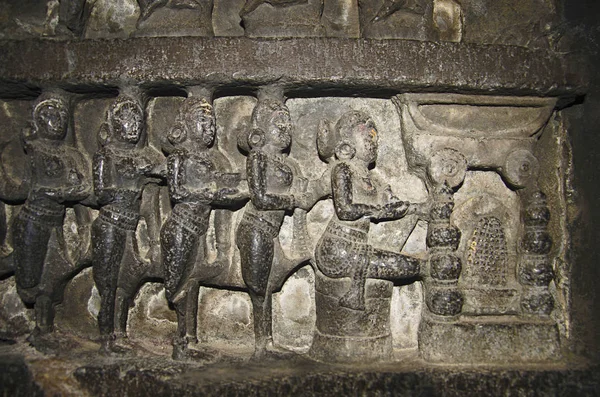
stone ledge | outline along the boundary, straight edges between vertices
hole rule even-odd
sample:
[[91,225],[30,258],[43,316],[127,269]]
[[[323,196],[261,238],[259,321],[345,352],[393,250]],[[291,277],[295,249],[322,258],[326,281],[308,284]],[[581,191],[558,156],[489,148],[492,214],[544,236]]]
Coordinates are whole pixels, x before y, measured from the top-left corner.
[[124,40],[92,40],[62,41],[44,40],[0,41],[0,97],[34,95],[41,87],[57,85],[77,91],[94,91],[127,83],[158,87],[212,84],[223,90],[253,89],[257,86],[276,83],[283,85],[291,94],[320,96],[327,95],[389,96],[401,92],[446,92],[573,97],[586,93],[587,80],[581,62],[552,52],[526,49],[520,47],[428,42],[404,40],[381,40],[318,38],[275,39],[172,37],[136,38]]
[[596,367],[581,365],[570,368],[558,365],[542,367],[526,366],[510,369],[499,367],[445,367],[427,366],[415,359],[400,363],[368,366],[329,366],[302,359],[256,363],[218,363],[206,366],[179,363],[161,357],[119,359],[88,356],[88,363],[51,357],[25,360],[21,357],[0,355],[4,383],[0,383],[0,394],[17,396],[66,394],[98,396],[126,395],[131,396],[147,396],[262,395],[285,396],[290,395],[321,396],[372,395],[416,396],[503,396],[507,395],[596,396],[600,391],[600,374]]

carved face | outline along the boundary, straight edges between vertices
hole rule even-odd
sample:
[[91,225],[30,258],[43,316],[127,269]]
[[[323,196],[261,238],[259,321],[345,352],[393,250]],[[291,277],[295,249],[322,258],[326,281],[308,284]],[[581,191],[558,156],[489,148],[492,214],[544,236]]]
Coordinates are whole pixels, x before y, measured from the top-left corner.
[[374,123],[370,118],[364,122],[354,125],[352,134],[354,137],[355,148],[356,152],[355,156],[359,159],[369,164],[371,164],[375,162],[377,158],[378,142],[378,133]]
[[113,109],[112,120],[112,127],[116,137],[123,142],[132,143],[137,143],[141,137],[143,117],[142,111],[138,105],[131,101],[126,101],[117,104]]
[[40,133],[44,138],[58,140],[63,139],[66,133],[68,120],[66,106],[61,100],[50,99],[42,102],[37,105],[35,111],[35,119]]
[[189,114],[186,117],[185,121],[187,130],[194,139],[202,143],[207,147],[211,145],[214,139],[216,132],[216,128],[214,119],[211,112],[206,111],[201,105],[193,108]]
[[274,111],[269,121],[266,133],[266,140],[274,146],[283,150],[290,146],[292,137],[291,138],[292,128],[291,118],[287,107],[283,105]]

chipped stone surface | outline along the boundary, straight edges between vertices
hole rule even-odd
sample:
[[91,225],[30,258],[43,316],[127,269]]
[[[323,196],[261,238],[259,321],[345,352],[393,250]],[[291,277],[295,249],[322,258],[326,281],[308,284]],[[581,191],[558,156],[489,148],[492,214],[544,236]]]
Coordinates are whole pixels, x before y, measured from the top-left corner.
[[[597,395],[597,370],[572,353],[594,356],[596,255],[593,238],[581,236],[595,227],[593,144],[595,85],[587,98],[589,80],[577,41],[590,33],[564,21],[591,3],[566,0],[155,0],[7,0],[0,5],[0,231],[0,395],[61,394],[104,395],[241,394],[373,394],[385,392],[431,395],[508,394]],[[195,258],[192,274],[180,275],[192,283],[183,306],[173,289],[166,288],[164,258],[177,243],[160,243],[160,228],[179,201],[173,193],[179,182],[216,208],[200,224],[181,223],[206,241],[206,253]],[[23,145],[29,126],[43,122],[48,134],[67,115],[65,144],[82,155],[75,168],[84,170],[104,147],[113,161],[105,170],[95,158],[96,176],[79,180],[96,187],[86,198],[57,199],[59,189],[75,178],[76,171],[48,191],[41,188],[70,156],[61,155],[30,173],[36,151]],[[222,162],[211,163],[198,152],[197,166],[184,168],[172,163],[183,126],[186,134],[197,134]],[[20,271],[17,283],[33,276],[22,271],[23,255],[40,253],[44,270],[35,291],[15,286],[14,267]],[[39,101],[59,87],[71,100],[64,113],[35,113]],[[238,226],[248,215],[266,218],[251,223],[260,252],[238,247]],[[201,195],[214,191],[222,178],[246,195],[234,204]],[[291,261],[275,260],[273,273],[259,261],[243,266],[252,252],[267,258],[271,240]],[[116,117],[115,97],[135,93],[136,112]],[[62,217],[43,204],[32,216],[26,207],[39,193],[65,210]],[[200,95],[204,118],[182,105]],[[114,213],[106,202],[129,195],[132,200]],[[263,312],[260,297],[274,291],[272,313]],[[249,278],[254,270],[268,286],[260,292]],[[268,97],[277,101],[272,114],[260,108]],[[153,150],[156,162],[149,166],[141,149]],[[387,277],[407,261],[405,277]],[[268,153],[265,163],[253,164],[252,155]],[[112,330],[99,337],[97,319]],[[108,223],[91,233],[101,214]],[[117,307],[116,328],[106,321]],[[53,224],[47,243],[41,226]],[[138,126],[141,140],[127,137]],[[210,183],[195,177],[214,173]],[[136,154],[120,151],[127,142]],[[177,355],[180,342],[191,348]],[[116,258],[96,260],[109,252]],[[114,238],[124,226],[129,232]]]

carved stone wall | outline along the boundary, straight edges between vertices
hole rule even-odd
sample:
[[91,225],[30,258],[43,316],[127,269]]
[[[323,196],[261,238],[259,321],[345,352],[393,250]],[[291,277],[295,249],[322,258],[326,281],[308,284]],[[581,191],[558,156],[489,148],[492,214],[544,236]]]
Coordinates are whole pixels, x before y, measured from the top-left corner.
[[[34,0],[0,4],[0,121],[0,362],[25,374],[23,384],[6,375],[7,392],[31,393],[29,376],[46,393],[134,394],[291,393],[321,394],[383,392],[394,395],[401,387],[427,394],[459,393],[461,382],[472,385],[473,394],[531,392],[539,381],[550,394],[596,393],[598,378],[579,346],[596,346],[581,336],[581,268],[576,229],[578,210],[573,164],[577,162],[569,135],[581,128],[579,109],[589,90],[589,76],[576,43],[580,32],[569,24],[564,1],[394,0],[329,1],[229,0]],[[499,369],[486,373],[468,374],[482,364]]]

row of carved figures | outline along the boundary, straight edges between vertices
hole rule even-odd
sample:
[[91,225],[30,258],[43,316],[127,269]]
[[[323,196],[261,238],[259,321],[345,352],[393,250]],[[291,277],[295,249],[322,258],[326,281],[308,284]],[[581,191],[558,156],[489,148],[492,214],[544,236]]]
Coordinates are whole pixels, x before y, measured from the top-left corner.
[[[216,129],[210,91],[191,88],[168,134],[167,157],[144,142],[145,114],[144,96],[136,88],[125,88],[112,103],[99,133],[101,145],[93,157],[91,173],[85,154],[64,140],[73,118],[69,95],[58,90],[48,90],[34,104],[32,128],[23,134],[23,144],[31,169],[27,198],[13,223],[13,260],[18,291],[24,302],[35,305],[37,326],[32,341],[52,329],[55,303],[61,300],[65,282],[78,270],[76,262],[86,262],[86,252],[81,252],[78,258],[68,258],[62,234],[66,206],[74,207],[80,216],[85,216],[82,206],[99,207],[99,214],[91,225],[91,259],[94,279],[101,298],[98,320],[104,352],[121,350],[116,337],[125,335],[128,309],[142,278],[153,272],[147,267],[162,267],[153,274],[164,279],[166,295],[178,315],[178,334],[174,343],[174,356],[180,358],[191,354],[187,348],[190,339],[194,339],[199,282],[219,283],[218,278],[227,266],[223,254],[210,264],[205,261],[205,237],[212,208],[240,208],[249,200],[236,232],[236,243],[240,252],[242,275],[253,305],[257,357],[272,349],[271,295],[292,271],[313,257],[302,238],[297,240],[297,257],[289,258],[282,251],[278,237],[286,212],[293,212],[296,231],[305,238],[305,214],[318,200],[333,196],[336,212],[314,253],[316,266],[328,277],[352,277],[352,285],[339,304],[357,310],[364,310],[364,287],[366,278],[398,279],[419,277],[421,261],[417,258],[375,249],[367,244],[370,220],[397,219],[411,213],[426,213],[427,205],[414,205],[394,197],[390,190],[372,176],[369,169],[376,159],[378,136],[373,120],[365,113],[354,111],[344,115],[335,126],[322,125],[317,141],[320,157],[331,164],[330,170],[317,180],[307,180],[287,153],[292,139],[292,123],[281,89],[262,90],[252,115],[252,127],[238,138],[239,147],[247,154],[246,173],[234,173],[226,158],[212,146]],[[149,255],[152,260],[146,262],[140,258],[136,235],[144,191],[155,184],[167,184],[172,208]],[[226,245],[227,212],[221,211],[216,217],[216,243]]]
[[[233,2],[220,2],[209,0],[122,0],[120,6],[104,0],[49,0],[47,4],[46,17],[42,27],[35,28],[21,22],[20,25],[30,31],[41,30],[41,34],[46,36],[65,35],[79,37],[86,35],[86,30],[102,29],[100,25],[114,21],[115,26],[125,29],[125,20],[133,18],[131,29],[141,35],[168,36],[175,34],[201,36],[215,36],[213,19],[221,18],[224,25],[236,22],[240,25],[221,29],[224,36],[245,34],[252,37],[278,36],[285,37],[303,36],[368,37],[388,36],[395,37],[408,27],[414,30],[423,29],[413,20],[427,19],[430,30],[437,30],[440,40],[460,41],[462,27],[461,4],[455,0],[362,0],[358,1],[320,0],[250,0]],[[403,14],[396,26],[386,26],[384,22],[397,13]],[[117,28],[105,33],[111,38]],[[178,26],[173,19],[181,21],[186,26]],[[373,29],[382,29],[384,32],[372,33]],[[92,18],[100,19],[91,23],[92,28],[88,27]]]
[[[81,150],[64,140],[73,124],[71,96],[60,90],[46,90],[34,103],[32,127],[22,137],[31,172],[21,185],[27,187],[27,198],[12,224],[13,242],[12,260],[19,294],[24,302],[35,306],[36,327],[29,340],[43,347],[53,327],[54,305],[61,301],[65,283],[90,262],[101,302],[98,318],[103,353],[123,351],[129,307],[142,281],[148,277],[163,278],[167,298],[177,312],[178,326],[172,355],[181,360],[196,355],[187,345],[196,338],[196,322],[200,284],[238,288],[227,281],[230,212],[218,210],[246,208],[235,233],[240,256],[242,277],[253,306],[256,358],[274,352],[271,321],[271,296],[294,270],[310,261],[326,278],[351,278],[351,285],[339,301],[340,306],[360,311],[365,309],[365,282],[369,278],[397,281],[430,278],[426,298],[429,309],[436,315],[453,316],[461,312],[462,296],[455,286],[461,271],[460,258],[453,253],[457,248],[461,232],[448,221],[453,208],[452,191],[442,180],[426,203],[411,203],[399,199],[372,171],[378,151],[378,132],[370,115],[359,111],[346,112],[334,125],[322,121],[316,141],[319,157],[330,165],[319,179],[307,180],[298,165],[287,154],[291,143],[293,126],[281,89],[270,87],[261,90],[251,118],[251,126],[238,137],[238,145],[246,157],[246,172],[236,173],[227,159],[213,145],[216,129],[211,91],[191,86],[162,149],[166,156],[145,142],[145,94],[136,87],[126,87],[110,105],[99,133],[100,146],[91,162]],[[367,242],[371,222],[399,219],[411,213],[430,222],[427,240],[430,260],[374,248]],[[149,228],[161,231],[150,237],[151,247],[147,258],[141,257],[136,236],[143,196],[160,184],[167,185],[172,209],[164,223],[157,211],[145,218]],[[332,198],[335,212],[313,253],[307,245],[306,212],[323,198]],[[527,213],[526,228],[531,224],[533,246],[525,249],[538,256],[547,254],[552,244],[544,228],[550,216],[541,196],[537,198],[542,204]],[[66,207],[73,208],[84,236],[77,253],[67,251],[63,230]],[[295,242],[294,257],[285,256],[278,238],[286,213],[293,214]],[[206,235],[214,208],[217,259],[208,263],[206,256]],[[531,285],[544,287],[552,278],[552,272],[540,272],[549,280],[533,280]],[[537,306],[531,311],[549,313],[553,306],[550,296],[542,309]],[[100,209],[97,218],[91,223],[89,207]],[[541,274],[535,268],[528,273]]]

